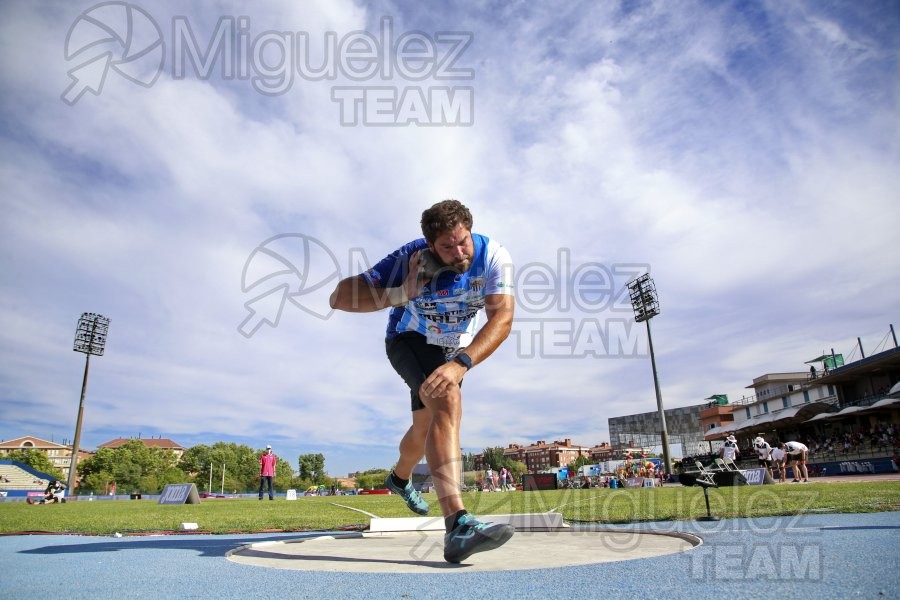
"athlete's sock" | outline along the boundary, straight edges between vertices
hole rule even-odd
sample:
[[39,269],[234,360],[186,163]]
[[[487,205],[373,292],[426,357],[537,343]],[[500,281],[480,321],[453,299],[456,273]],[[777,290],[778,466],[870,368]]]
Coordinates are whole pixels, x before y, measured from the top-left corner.
[[457,525],[460,518],[464,515],[468,514],[467,510],[463,509],[450,516],[445,518],[445,528],[448,533],[455,529]]
[[402,479],[397,476],[396,473],[392,471],[390,475],[392,482],[397,486],[402,489],[408,484],[409,479]]

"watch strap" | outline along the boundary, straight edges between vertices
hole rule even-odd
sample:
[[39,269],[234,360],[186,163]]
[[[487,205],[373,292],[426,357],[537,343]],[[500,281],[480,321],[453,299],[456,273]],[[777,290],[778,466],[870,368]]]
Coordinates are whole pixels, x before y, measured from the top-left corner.
[[473,363],[470,356],[464,352],[457,354],[453,359],[464,366],[469,370],[473,367]]

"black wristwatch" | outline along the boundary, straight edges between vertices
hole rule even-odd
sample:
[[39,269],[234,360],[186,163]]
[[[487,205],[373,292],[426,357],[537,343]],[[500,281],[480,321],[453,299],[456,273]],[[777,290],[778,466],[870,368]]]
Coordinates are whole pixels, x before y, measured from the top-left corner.
[[473,366],[472,360],[470,356],[463,351],[454,357],[454,361],[459,363],[466,367],[467,370],[471,370]]

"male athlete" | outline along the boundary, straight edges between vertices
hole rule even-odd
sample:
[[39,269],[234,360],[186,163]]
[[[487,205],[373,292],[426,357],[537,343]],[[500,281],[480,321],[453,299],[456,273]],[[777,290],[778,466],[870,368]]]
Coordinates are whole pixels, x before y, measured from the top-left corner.
[[[424,211],[420,220],[423,237],[404,245],[364,273],[341,280],[331,296],[331,308],[351,312],[368,312],[390,308],[386,338],[386,350],[389,362],[410,388],[413,423],[400,442],[400,457],[384,485],[402,497],[412,511],[424,515],[430,508],[410,481],[413,467],[425,456],[432,475],[446,527],[444,559],[457,564],[473,553],[498,548],[515,533],[511,525],[481,522],[465,510],[461,497],[459,432],[462,410],[461,383],[467,372],[489,357],[510,334],[514,314],[513,275],[509,253],[495,241],[471,231],[473,222],[470,211],[458,200],[445,200]],[[488,321],[478,330],[477,315],[484,308]]]

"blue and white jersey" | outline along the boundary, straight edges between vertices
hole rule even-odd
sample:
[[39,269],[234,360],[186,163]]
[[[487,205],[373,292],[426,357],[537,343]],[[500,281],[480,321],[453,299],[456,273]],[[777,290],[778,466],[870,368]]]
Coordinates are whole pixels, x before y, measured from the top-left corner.
[[[508,251],[498,243],[482,235],[472,233],[474,252],[471,268],[465,273],[460,274],[444,268],[425,287],[421,295],[390,311],[386,335],[388,340],[403,332],[416,332],[426,336],[428,342],[450,349],[467,347],[478,330],[478,314],[485,306],[485,296],[497,294],[513,294],[513,267]],[[375,288],[395,287],[403,285],[411,253],[428,248],[426,240],[421,238],[405,245],[383,259],[360,276]]]

